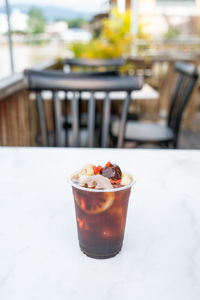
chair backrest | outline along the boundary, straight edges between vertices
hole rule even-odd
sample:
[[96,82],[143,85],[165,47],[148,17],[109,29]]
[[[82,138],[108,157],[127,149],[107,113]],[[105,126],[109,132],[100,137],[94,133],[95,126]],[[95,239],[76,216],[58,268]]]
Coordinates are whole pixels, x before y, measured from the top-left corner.
[[141,89],[143,84],[143,78],[140,76],[125,77],[115,76],[77,76],[72,76],[59,71],[43,71],[25,70],[25,79],[29,90],[35,91],[39,118],[42,141],[43,146],[49,146],[47,128],[43,101],[42,96],[42,91],[52,91],[53,95],[53,109],[55,129],[55,146],[62,146],[61,138],[62,120],[62,113],[59,92],[64,91],[66,96],[70,91],[73,95],[71,101],[72,120],[73,142],[73,146],[79,146],[79,106],[80,94],[83,92],[89,92],[88,109],[88,122],[87,126],[88,132],[88,147],[94,147],[95,127],[95,113],[96,107],[95,92],[105,92],[105,95],[103,107],[102,136],[101,146],[107,148],[110,119],[110,104],[109,93],[113,91],[126,91],[129,98],[131,91]]
[[73,58],[75,59],[64,59],[63,61],[63,65],[66,66],[66,65],[69,66],[71,71],[72,71],[74,67],[78,68],[79,72],[80,70],[89,71],[95,71],[102,72],[102,69],[107,71],[113,71],[118,72],[120,67],[124,65],[125,64],[125,60],[121,58],[115,59],[79,59]]
[[174,130],[176,136],[178,136],[180,125],[182,119],[183,113],[189,100],[196,82],[197,82],[198,78],[198,74],[195,66],[191,64],[181,62],[177,62],[176,64],[175,62],[175,67],[176,73],[177,71],[179,75],[176,84],[175,89],[172,96],[169,112],[168,117],[168,126]]

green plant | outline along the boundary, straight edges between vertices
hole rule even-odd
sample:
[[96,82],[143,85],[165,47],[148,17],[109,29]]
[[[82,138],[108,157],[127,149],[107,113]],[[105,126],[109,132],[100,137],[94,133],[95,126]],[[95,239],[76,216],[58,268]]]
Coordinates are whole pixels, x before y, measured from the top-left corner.
[[75,57],[90,58],[113,58],[120,57],[123,55],[130,53],[131,47],[133,41],[133,37],[130,33],[130,24],[131,26],[130,17],[130,12],[128,11],[124,13],[119,13],[115,8],[111,12],[109,19],[102,21],[102,28],[100,34],[98,38],[93,38],[90,42],[84,43],[76,42],[72,44],[71,48],[74,53]]
[[181,32],[180,29],[174,26],[171,26],[170,24],[168,31],[165,33],[164,38],[170,40],[174,40],[178,38]]
[[28,27],[28,32],[31,34],[40,34],[44,32],[45,31],[46,21],[41,10],[35,7],[34,7],[30,9],[28,13],[28,19],[27,23]]

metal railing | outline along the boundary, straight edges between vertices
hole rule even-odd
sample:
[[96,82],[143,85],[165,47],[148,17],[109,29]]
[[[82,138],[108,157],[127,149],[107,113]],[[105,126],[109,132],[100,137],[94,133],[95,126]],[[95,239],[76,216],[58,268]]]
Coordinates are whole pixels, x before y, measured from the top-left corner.
[[5,0],[5,5],[7,17],[8,29],[8,41],[9,45],[10,61],[11,69],[11,73],[14,74],[14,61],[13,54],[12,37],[11,29],[10,20],[10,11],[9,4],[8,0]]

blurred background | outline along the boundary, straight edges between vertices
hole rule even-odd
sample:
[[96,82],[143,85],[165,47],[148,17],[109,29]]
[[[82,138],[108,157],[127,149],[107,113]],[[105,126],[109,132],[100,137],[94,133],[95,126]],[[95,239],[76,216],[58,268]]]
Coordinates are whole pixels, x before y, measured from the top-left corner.
[[[68,1],[44,0],[41,5],[41,1],[25,0],[9,0],[10,18],[10,23],[12,36],[14,68],[15,72],[19,72],[28,67],[47,58],[56,58],[66,56],[72,56],[70,47],[73,42],[81,42],[86,43],[100,34],[102,23],[110,16],[114,5],[122,15],[121,19],[127,17],[126,14],[130,13],[131,23],[124,26],[124,30],[129,31],[134,34],[132,54],[154,55],[158,54],[171,54],[173,55],[182,53],[186,54],[197,55],[199,50],[200,36],[200,0],[139,0],[135,1],[127,0],[118,0],[108,1],[104,0]],[[10,75],[10,67],[8,43],[8,27],[5,0],[0,0],[0,47],[1,51],[0,60],[0,78]],[[80,50],[77,44],[75,55],[81,55]],[[119,55],[113,51],[113,53],[106,53],[110,57]],[[106,56],[103,52],[101,56]]]
[[[55,0],[27,0],[0,0],[0,98],[7,99],[14,96],[13,92],[21,93],[25,92],[16,87],[21,79],[20,75],[25,69],[39,65],[41,69],[46,68],[57,68],[63,58],[114,58],[123,57],[127,63],[120,71],[125,74],[142,74],[149,85],[157,92],[154,101],[137,101],[130,109],[131,113],[139,114],[142,119],[165,121],[169,106],[170,96],[174,87],[174,64],[177,60],[192,63],[198,67],[200,55],[200,0],[79,0],[75,1]],[[200,114],[199,85],[198,83],[187,108],[183,121],[179,147],[184,148],[200,149]],[[17,140],[16,135],[7,133],[7,137],[0,139],[1,145],[35,145],[35,142],[30,142],[30,132],[28,142]],[[16,89],[13,90],[13,81]]]

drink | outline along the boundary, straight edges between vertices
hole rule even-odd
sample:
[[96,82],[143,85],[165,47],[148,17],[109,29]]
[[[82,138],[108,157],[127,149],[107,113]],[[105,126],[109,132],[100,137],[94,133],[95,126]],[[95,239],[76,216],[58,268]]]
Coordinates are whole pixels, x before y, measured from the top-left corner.
[[[106,177],[106,184],[110,184],[109,188],[106,189],[90,187],[83,182],[82,186],[77,183],[77,174],[71,180],[74,197],[79,243],[81,250],[87,255],[94,258],[107,258],[115,256],[121,249],[124,236],[124,234],[129,197],[133,182],[132,177],[128,185],[121,185],[122,179],[113,180],[111,185]],[[97,180],[99,178],[89,174],[90,178]],[[100,181],[103,177],[101,174]]]

